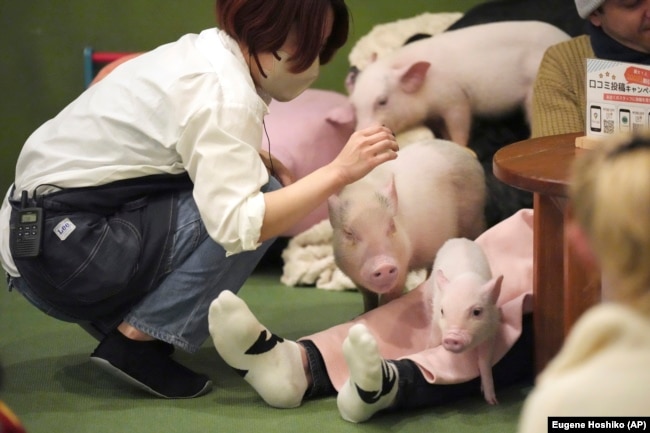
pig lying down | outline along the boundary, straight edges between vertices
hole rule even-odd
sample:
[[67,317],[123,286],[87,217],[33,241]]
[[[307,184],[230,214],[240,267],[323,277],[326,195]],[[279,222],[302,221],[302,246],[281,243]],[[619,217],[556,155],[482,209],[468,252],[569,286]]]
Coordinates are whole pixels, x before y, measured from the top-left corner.
[[569,39],[569,35],[552,25],[537,21],[507,21],[473,26],[447,32],[408,44],[368,65],[357,77],[350,96],[359,129],[376,122],[386,125],[398,133],[424,123],[433,124],[441,137],[467,146],[473,116],[496,117],[509,114],[522,106],[530,116],[533,83],[544,52],[550,46]]
[[484,210],[486,195],[484,172],[478,160],[467,150],[449,141],[437,139],[430,139],[409,145],[400,151],[397,159],[379,166],[362,179],[345,187],[338,195],[331,196],[328,202],[330,220],[333,230],[333,249],[336,264],[356,285],[363,294],[365,311],[398,297],[403,293],[407,276],[411,270],[430,269],[438,250],[446,240],[455,237],[475,238],[485,229]]
[[445,349],[453,353],[476,357],[480,374],[483,393],[486,401],[491,404],[497,404],[492,374],[492,365],[494,342],[501,320],[501,312],[496,303],[500,294],[503,275],[493,277],[486,256],[478,244],[467,239],[455,238],[447,241],[440,249],[434,264],[432,276],[433,282],[429,287],[433,288],[432,300],[433,320],[439,326],[442,337],[442,344]]

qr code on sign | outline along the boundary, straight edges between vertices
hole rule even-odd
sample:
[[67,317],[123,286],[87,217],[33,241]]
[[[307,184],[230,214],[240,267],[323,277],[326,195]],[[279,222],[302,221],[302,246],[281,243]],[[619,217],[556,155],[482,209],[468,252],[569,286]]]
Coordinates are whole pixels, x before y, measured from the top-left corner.
[[612,120],[604,120],[603,123],[604,129],[604,133],[609,134],[614,134],[615,131],[614,126],[614,121]]

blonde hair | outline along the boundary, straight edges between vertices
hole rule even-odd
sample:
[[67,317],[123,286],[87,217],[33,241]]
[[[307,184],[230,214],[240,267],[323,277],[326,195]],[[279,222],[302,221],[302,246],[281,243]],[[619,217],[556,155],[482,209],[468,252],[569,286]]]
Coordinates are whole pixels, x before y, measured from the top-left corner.
[[619,137],[603,143],[602,147],[587,151],[577,159],[572,169],[569,195],[575,218],[585,232],[600,263],[603,273],[614,285],[614,298],[650,315],[650,135],[638,135],[633,137]]

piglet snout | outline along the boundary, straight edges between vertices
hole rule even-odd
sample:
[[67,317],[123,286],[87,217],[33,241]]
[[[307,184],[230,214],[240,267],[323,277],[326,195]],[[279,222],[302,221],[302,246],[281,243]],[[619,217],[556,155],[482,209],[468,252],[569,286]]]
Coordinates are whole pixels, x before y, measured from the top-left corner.
[[395,278],[397,274],[397,266],[390,264],[385,264],[380,266],[376,267],[373,273],[373,279],[378,280],[376,281],[390,280]]
[[444,337],[442,341],[442,344],[445,349],[453,353],[461,353],[467,346],[467,341],[461,335],[457,334],[451,334]]
[[398,269],[395,265],[386,263],[378,266],[373,269],[371,277],[372,287],[378,288],[376,290],[388,289],[392,288],[398,276]]
[[399,265],[393,257],[386,255],[379,255],[366,261],[363,265],[361,272],[362,285],[367,289],[372,292],[380,294],[384,294],[394,290],[400,275]]

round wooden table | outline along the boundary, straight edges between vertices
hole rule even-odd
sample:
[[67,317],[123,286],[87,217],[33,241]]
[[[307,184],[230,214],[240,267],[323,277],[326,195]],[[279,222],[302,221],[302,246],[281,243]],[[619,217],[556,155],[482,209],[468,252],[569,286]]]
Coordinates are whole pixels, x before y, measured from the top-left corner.
[[535,368],[539,372],[559,350],[572,325],[585,310],[600,301],[601,296],[600,273],[584,268],[577,258],[572,248],[565,240],[564,229],[566,218],[567,187],[571,164],[580,153],[590,151],[575,147],[575,139],[583,134],[565,134],[520,141],[506,146],[496,152],[493,161],[493,170],[496,177],[505,183],[517,188],[532,192],[534,196],[534,273],[533,281],[534,305]]

